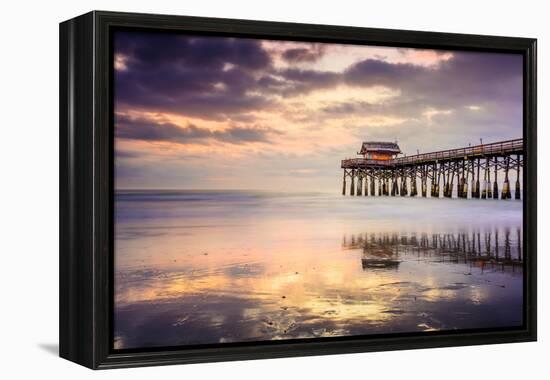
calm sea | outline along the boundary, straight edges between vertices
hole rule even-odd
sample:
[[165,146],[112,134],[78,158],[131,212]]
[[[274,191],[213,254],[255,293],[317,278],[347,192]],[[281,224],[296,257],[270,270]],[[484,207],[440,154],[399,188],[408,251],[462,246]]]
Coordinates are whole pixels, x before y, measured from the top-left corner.
[[408,197],[347,197],[314,193],[292,194],[243,191],[120,191],[116,196],[115,259],[115,348],[135,348],[372,334],[518,326],[522,324],[522,205],[520,201],[412,198]]

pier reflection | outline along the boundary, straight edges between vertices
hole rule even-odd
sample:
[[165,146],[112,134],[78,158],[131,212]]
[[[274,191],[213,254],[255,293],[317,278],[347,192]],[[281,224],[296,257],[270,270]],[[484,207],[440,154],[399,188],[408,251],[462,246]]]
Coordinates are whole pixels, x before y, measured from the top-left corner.
[[488,269],[505,272],[521,273],[523,263],[522,250],[521,229],[503,229],[505,230],[481,231],[474,232],[409,235],[370,233],[343,235],[342,250],[362,250],[361,262],[363,270],[398,270],[404,255],[415,255],[419,258],[437,262],[468,264],[483,269]]

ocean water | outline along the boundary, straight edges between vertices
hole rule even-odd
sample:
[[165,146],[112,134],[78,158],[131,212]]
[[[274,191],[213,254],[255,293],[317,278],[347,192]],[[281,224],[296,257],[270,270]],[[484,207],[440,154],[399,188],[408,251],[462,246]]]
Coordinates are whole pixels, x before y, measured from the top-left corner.
[[344,197],[337,195],[313,193],[292,194],[242,191],[125,191],[116,193],[114,346],[119,349],[377,334],[520,326],[522,322],[522,203],[515,200],[444,199],[398,197]]

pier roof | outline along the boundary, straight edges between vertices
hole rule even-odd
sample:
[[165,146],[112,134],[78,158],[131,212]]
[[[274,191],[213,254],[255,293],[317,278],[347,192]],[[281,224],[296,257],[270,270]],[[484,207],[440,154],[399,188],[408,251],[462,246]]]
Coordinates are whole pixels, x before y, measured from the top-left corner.
[[367,152],[386,152],[395,154],[402,153],[397,143],[391,142],[369,141],[363,143],[360,152],[357,154],[364,154]]

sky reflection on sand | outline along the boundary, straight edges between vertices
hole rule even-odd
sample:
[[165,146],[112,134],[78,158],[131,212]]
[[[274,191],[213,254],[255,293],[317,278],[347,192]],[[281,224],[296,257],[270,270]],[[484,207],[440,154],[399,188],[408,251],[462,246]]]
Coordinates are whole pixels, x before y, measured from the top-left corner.
[[[167,201],[132,195],[117,198],[115,274],[115,348],[127,348],[403,332],[511,326],[521,325],[522,314],[521,220],[521,203],[468,200],[385,199],[381,198],[352,200],[310,194],[299,196],[261,196],[243,193],[235,197],[216,197],[189,201],[185,196]],[[433,212],[431,220],[410,216],[425,214],[426,207],[437,206],[447,210],[443,216]]]

